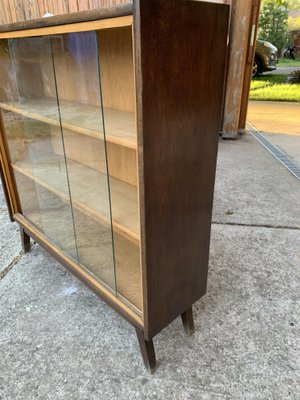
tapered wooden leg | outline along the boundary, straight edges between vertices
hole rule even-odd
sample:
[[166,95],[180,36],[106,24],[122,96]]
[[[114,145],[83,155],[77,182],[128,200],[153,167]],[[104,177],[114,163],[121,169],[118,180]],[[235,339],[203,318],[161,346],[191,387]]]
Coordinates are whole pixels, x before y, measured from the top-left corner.
[[136,329],[136,333],[138,338],[140,349],[143,359],[145,365],[148,370],[151,374],[155,371],[157,365],[153,341],[147,341],[145,340],[143,331],[137,328]]
[[195,329],[194,325],[193,312],[191,307],[190,309],[189,309],[181,315],[182,320],[185,332],[188,336],[190,336],[194,333]]
[[30,236],[26,233],[22,227],[20,227],[20,231],[21,241],[23,251],[25,254],[29,252],[30,250]]

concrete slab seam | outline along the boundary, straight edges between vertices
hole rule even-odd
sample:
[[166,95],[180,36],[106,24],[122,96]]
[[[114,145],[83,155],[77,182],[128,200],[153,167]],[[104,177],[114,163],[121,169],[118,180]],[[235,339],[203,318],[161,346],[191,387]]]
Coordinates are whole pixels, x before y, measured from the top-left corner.
[[13,260],[1,273],[0,271],[0,281],[18,264],[22,258],[24,254],[22,250]]
[[277,225],[267,224],[255,224],[228,222],[224,222],[212,221],[212,224],[215,225],[225,225],[241,227],[245,227],[262,228],[272,229],[295,230],[300,230],[300,227],[294,226]]

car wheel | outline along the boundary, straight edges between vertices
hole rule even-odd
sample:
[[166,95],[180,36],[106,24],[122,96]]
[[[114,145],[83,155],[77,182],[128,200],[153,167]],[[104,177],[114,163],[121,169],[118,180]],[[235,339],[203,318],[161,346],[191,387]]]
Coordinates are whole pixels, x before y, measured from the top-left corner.
[[252,77],[256,77],[257,76],[262,72],[261,61],[260,62],[259,58],[255,57],[253,64],[253,66]]

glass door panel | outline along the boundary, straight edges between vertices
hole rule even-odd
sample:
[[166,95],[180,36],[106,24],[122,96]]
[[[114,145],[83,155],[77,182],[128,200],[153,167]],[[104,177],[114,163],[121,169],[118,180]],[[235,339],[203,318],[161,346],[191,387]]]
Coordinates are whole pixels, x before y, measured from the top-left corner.
[[13,39],[1,42],[0,51],[1,80],[5,77],[1,87],[0,107],[4,124],[5,134],[10,156],[11,166],[15,174],[19,197],[23,215],[40,229],[54,245],[76,261],[78,261],[74,227],[70,197],[66,162],[62,155],[64,146],[61,133],[53,146],[52,127],[60,127],[59,111],[57,101],[50,39],[46,37],[31,38]]
[[110,193],[107,172],[105,133],[103,127],[101,91],[99,82],[97,45],[95,31],[51,36],[51,40],[63,139],[65,149],[59,149],[60,129],[52,126],[52,143],[57,154],[65,155],[68,174],[73,212],[79,263],[116,294],[113,241],[111,224]]
[[5,134],[18,187],[18,191],[23,214],[33,223],[58,247],[106,286],[119,298],[136,311],[142,312],[142,299],[140,257],[140,230],[138,210],[137,145],[132,30],[128,27],[100,31],[83,32],[32,38],[17,39],[0,42],[0,104],[5,126]]
[[132,31],[131,27],[120,28],[97,31],[99,54],[104,122],[107,146],[108,169],[111,193],[111,203],[116,269],[116,282],[118,297],[137,310],[142,311],[142,297],[140,259],[140,230],[138,210],[137,157],[137,143],[135,97]]

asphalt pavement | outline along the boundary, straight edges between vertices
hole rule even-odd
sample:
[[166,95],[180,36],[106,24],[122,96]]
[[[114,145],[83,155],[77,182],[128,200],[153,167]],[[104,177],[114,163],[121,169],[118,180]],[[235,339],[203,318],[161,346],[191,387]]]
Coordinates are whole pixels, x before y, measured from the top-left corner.
[[295,70],[298,69],[300,69],[300,67],[277,67],[277,69],[273,71],[265,72],[264,75],[274,75],[289,74]]

